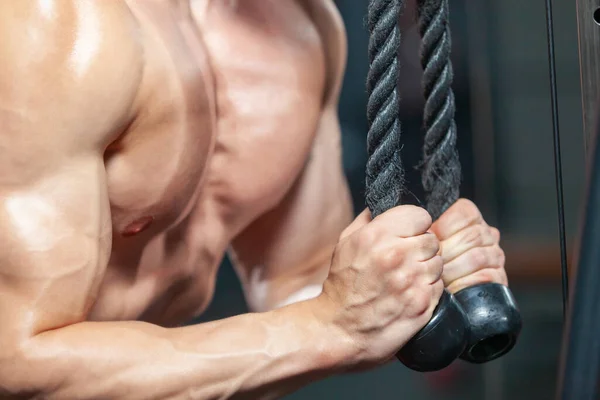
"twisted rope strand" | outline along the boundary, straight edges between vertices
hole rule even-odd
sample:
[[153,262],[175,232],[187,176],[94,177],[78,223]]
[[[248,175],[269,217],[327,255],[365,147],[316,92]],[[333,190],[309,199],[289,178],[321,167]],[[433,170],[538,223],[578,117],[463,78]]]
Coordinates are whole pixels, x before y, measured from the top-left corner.
[[423,149],[422,182],[426,195],[427,208],[434,221],[458,199],[461,180],[461,168],[456,147],[457,135],[454,118],[455,110],[455,101],[452,89],[453,71],[450,58],[451,46],[451,37],[449,25],[449,7],[448,0],[419,0],[419,29],[422,39],[420,54],[423,71],[423,90],[426,101],[424,111],[424,126],[426,130]]
[[403,5],[403,0],[371,0],[369,4],[368,27],[370,33],[369,52],[370,67],[367,79],[368,102],[367,115],[369,126],[367,141],[368,160],[366,174],[366,203],[374,217],[399,204],[404,185],[404,174],[400,157],[400,148],[399,97],[397,91],[397,80],[399,69],[397,54],[400,42],[400,32],[398,26],[399,11]]

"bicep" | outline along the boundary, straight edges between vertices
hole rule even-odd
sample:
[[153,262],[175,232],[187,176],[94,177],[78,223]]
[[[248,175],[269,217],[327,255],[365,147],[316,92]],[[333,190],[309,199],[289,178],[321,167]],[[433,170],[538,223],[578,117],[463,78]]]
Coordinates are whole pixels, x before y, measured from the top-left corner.
[[[234,240],[232,258],[242,282],[251,307],[255,309],[267,309],[286,301],[291,297],[297,300],[306,294],[297,297],[293,295],[308,285],[320,286],[326,277],[332,252],[341,232],[352,219],[352,207],[349,191],[343,170],[341,151],[341,136],[337,108],[346,62],[347,46],[343,21],[333,1],[306,2],[308,12],[321,35],[326,61],[327,84],[324,93],[323,108],[313,148],[306,167],[285,198],[277,207],[258,219]],[[314,290],[307,295],[314,295]]]
[[[0,352],[36,333],[81,321],[91,306],[110,253],[111,223],[103,158],[105,148],[128,120],[130,107],[135,96],[138,65],[135,46],[128,39],[127,16],[116,5],[90,4],[83,6],[74,0],[57,3],[50,19],[32,2],[1,2],[0,7],[0,37],[7,38],[0,46],[0,154],[0,291],[1,336],[5,341]],[[89,51],[84,61],[78,47],[82,42]],[[93,22],[82,31],[81,19]],[[22,35],[24,25],[36,34]],[[93,37],[103,37],[100,42],[85,41]]]
[[234,264],[245,287],[246,293],[253,308],[262,309],[266,307],[254,304],[258,298],[271,305],[281,302],[307,284],[320,284],[326,277],[330,258],[340,234],[350,221],[352,216],[352,206],[346,179],[344,175],[342,163],[340,130],[336,112],[328,109],[323,114],[310,158],[303,172],[282,202],[275,208],[258,219],[239,235],[233,242],[233,256]]
[[66,161],[60,170],[47,173],[19,187],[0,186],[0,241],[4,246],[0,254],[0,314],[15,320],[2,322],[5,327],[34,335],[39,332],[82,321],[90,307],[110,253],[111,233],[110,217],[102,161],[100,157],[82,157],[82,159]]

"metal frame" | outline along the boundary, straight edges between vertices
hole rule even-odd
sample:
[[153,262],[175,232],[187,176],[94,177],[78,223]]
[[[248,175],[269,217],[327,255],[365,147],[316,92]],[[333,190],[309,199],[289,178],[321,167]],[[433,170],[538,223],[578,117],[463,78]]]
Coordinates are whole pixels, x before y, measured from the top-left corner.
[[600,0],[577,0],[582,100],[587,167],[587,190],[577,258],[566,323],[564,331],[557,400],[595,400],[600,398],[599,382],[600,378],[600,141],[598,136],[600,131],[600,104],[598,100],[600,93],[600,25],[595,20],[600,20]]
[[600,143],[598,139],[599,126],[588,144],[589,155],[588,170],[588,183],[584,213],[584,218],[581,231],[581,243],[578,253],[577,264],[564,334],[560,371],[558,393],[557,398],[563,400],[595,400],[600,398],[599,378],[600,373],[600,235]]
[[[600,26],[594,19],[594,14],[600,7],[600,0],[577,0],[577,9],[579,44],[581,84],[584,131],[584,141],[586,148],[586,154],[590,154],[589,147],[595,130],[597,107],[600,84]],[[600,14],[597,18],[600,19]]]

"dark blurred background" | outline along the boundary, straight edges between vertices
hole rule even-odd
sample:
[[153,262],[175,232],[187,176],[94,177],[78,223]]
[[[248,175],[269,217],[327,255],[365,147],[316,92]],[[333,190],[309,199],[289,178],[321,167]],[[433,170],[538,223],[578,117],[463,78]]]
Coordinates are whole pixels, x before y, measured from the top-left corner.
[[[316,383],[287,398],[292,399],[335,399],[488,400],[551,399],[555,390],[562,326],[557,210],[554,180],[553,148],[544,1],[451,0],[451,18],[459,148],[463,170],[462,195],[474,200],[482,210],[486,219],[502,231],[510,283],[523,313],[524,327],[519,343],[508,356],[484,366],[472,366],[460,362],[439,373],[427,374],[414,373],[397,363],[373,372],[336,378]],[[576,8],[574,1],[555,2],[556,51],[569,256],[571,261],[576,237],[584,185],[584,156],[579,75]],[[339,112],[343,129],[344,162],[357,211],[364,208],[364,171],[366,159],[365,144],[367,129],[365,83],[368,66],[367,51],[368,36],[365,24],[368,0],[338,0],[337,4],[345,20],[349,45],[349,58]],[[420,84],[421,72],[418,56],[419,39],[415,24],[414,4],[409,1],[402,19],[403,42],[401,52],[401,106],[404,147],[403,162],[409,171],[408,186],[417,196],[421,196],[418,173],[412,168],[420,161],[422,137],[421,123],[423,103]],[[210,309],[198,322],[222,318],[246,311],[238,280],[226,261],[218,279],[216,295]]]

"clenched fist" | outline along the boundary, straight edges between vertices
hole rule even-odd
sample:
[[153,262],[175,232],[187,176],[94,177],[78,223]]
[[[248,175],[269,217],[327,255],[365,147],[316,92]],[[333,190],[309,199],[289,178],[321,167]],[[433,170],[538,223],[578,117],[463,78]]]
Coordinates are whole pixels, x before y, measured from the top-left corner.
[[368,211],[363,212],[343,233],[334,253],[329,275],[324,285],[322,294],[317,300],[321,314],[326,310],[328,322],[344,335],[354,347],[351,362],[356,369],[385,362],[394,356],[397,351],[429,321],[445,286],[441,279],[443,265],[438,237],[430,231],[432,221],[430,216],[424,209],[413,206],[399,206],[380,215],[372,220]]
[[432,225],[431,230],[440,241],[441,254],[444,263],[443,282],[450,292],[455,293],[467,287],[483,283],[492,282],[508,285],[507,276],[504,269],[505,255],[499,244],[500,236],[498,229],[487,225],[476,205],[465,199],[460,199],[455,203]]

